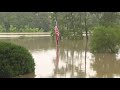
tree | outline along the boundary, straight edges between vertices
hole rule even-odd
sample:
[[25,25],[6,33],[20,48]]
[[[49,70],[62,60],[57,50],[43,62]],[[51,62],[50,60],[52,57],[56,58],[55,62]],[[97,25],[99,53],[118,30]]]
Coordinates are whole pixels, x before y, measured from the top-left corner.
[[25,26],[28,26],[30,28],[39,28],[39,30],[42,29],[46,32],[50,31],[50,27],[49,24],[50,26],[50,21],[48,15],[49,17],[49,13],[47,12],[36,12],[38,13],[30,12],[0,12],[0,25],[4,26],[4,32],[7,31],[8,31],[9,33],[11,24],[13,27],[16,27],[16,32],[19,32],[24,31]]
[[100,26],[96,28],[95,28],[93,32],[93,34],[91,40],[91,48],[92,52],[97,53],[104,53],[105,52],[110,53],[114,53],[118,52],[119,47],[120,43],[119,41],[120,37],[120,32],[119,28],[115,27],[112,27],[108,26],[110,27]]

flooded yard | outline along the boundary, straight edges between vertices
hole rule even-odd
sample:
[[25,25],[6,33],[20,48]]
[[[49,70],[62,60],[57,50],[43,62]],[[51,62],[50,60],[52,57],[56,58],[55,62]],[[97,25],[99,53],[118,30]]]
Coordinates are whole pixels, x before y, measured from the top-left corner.
[[19,38],[2,38],[0,39],[1,41],[12,42],[19,45],[26,47],[29,50],[33,57],[35,61],[35,72],[24,75],[18,76],[21,78],[62,78],[103,78],[109,78],[113,77],[115,78],[120,77],[120,52],[117,53],[119,54],[107,54],[109,53],[103,54],[105,53],[98,54],[94,54],[90,52],[89,47],[89,40],[87,44],[85,39],[81,40],[64,40],[60,41],[60,43],[58,47],[56,47],[55,42],[52,38],[48,36],[49,37],[26,37],[21,39]]

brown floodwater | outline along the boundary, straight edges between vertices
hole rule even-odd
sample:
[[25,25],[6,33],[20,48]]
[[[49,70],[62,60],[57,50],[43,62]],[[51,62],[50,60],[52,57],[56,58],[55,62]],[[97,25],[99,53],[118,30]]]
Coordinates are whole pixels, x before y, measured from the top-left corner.
[[116,54],[110,54],[106,53],[96,54],[91,53],[89,47],[89,39],[88,42],[84,39],[82,40],[61,40],[59,46],[56,47],[55,42],[51,37],[29,37],[27,38],[2,38],[0,39],[1,41],[12,42],[19,45],[26,47],[30,52],[32,55],[34,59],[35,65],[35,72],[19,76],[17,77],[20,78],[119,78],[120,76],[120,51]]

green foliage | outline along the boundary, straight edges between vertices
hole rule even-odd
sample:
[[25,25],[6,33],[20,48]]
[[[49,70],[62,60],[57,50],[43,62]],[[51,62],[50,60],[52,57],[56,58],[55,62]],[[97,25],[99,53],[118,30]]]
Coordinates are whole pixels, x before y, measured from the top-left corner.
[[34,61],[32,57],[32,56],[26,48],[10,43],[4,42],[0,42],[0,77],[13,77],[27,73],[34,72],[34,64],[35,66]]
[[118,16],[119,18],[118,13],[114,12],[103,12],[102,14],[102,18],[100,18],[100,24],[104,26],[115,26],[113,25],[117,24],[118,20]]
[[10,32],[17,32],[17,28],[12,25],[10,25]]
[[120,13],[118,12],[55,12],[57,13],[53,12],[0,12],[0,32],[47,32],[51,31],[51,35],[54,37],[54,35],[55,17],[57,17],[58,25],[59,30],[61,34],[61,37],[65,39],[79,39],[83,38],[82,32],[88,31],[90,32],[94,27],[102,25],[103,26],[109,27],[110,26],[119,25],[120,23]]
[[[10,31],[15,32],[25,31],[23,29],[27,26],[29,26],[30,30],[28,30],[29,32],[33,30],[36,32],[38,29],[35,28],[39,28],[39,31],[42,27],[43,31],[48,31],[50,30],[49,21],[50,23],[49,14],[48,12],[35,12],[37,13],[33,12],[0,12],[0,25],[3,25],[1,26],[5,29],[1,31],[4,32],[12,32]],[[14,31],[15,30],[17,31]]]
[[[20,28],[18,31],[17,27],[16,27],[12,25],[10,25],[10,32],[44,32],[44,29],[40,28],[42,29],[36,28],[30,28],[27,24],[24,28]],[[4,32],[4,30],[5,30],[3,26],[0,25],[0,32]]]
[[4,31],[3,30],[3,28],[1,24],[0,26],[0,32]]
[[24,29],[21,29],[21,32],[42,32],[45,31],[41,28],[42,29],[36,28],[30,28],[30,27],[26,25]]
[[[58,27],[61,34],[61,38],[62,37],[65,39],[81,39],[82,37],[82,31],[84,27],[83,28],[84,25],[82,23],[82,17],[83,17],[82,13],[76,12],[57,12]],[[57,14],[54,13],[50,16],[52,16],[52,22],[53,20],[52,25],[54,26],[50,26],[53,28],[51,29],[52,31],[51,33],[53,37],[55,34],[54,33],[55,19],[55,15]]]
[[118,50],[118,46],[120,42],[119,38],[120,40],[120,30],[116,27],[108,27],[100,26],[98,27],[93,30],[93,34],[91,40],[91,48],[92,52],[103,53],[103,52],[106,53],[104,52],[112,53],[116,53]]

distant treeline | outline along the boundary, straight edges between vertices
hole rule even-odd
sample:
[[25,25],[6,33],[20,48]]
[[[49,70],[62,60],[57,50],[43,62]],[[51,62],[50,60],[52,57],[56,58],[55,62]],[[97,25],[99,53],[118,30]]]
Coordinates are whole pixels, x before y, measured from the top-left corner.
[[40,13],[36,12],[0,12],[0,31],[3,32],[37,32],[42,31],[46,32],[50,31],[50,26],[49,13],[45,12],[38,12]]
[[58,26],[58,27],[61,33],[61,36],[65,38],[72,38],[77,39],[82,38],[82,33],[83,31],[88,32],[99,26],[112,26],[119,25],[120,23],[120,13],[118,12],[55,12],[57,13],[53,12],[0,12],[0,31],[3,32],[51,32],[51,33],[54,37],[55,16],[56,18],[57,16]]

